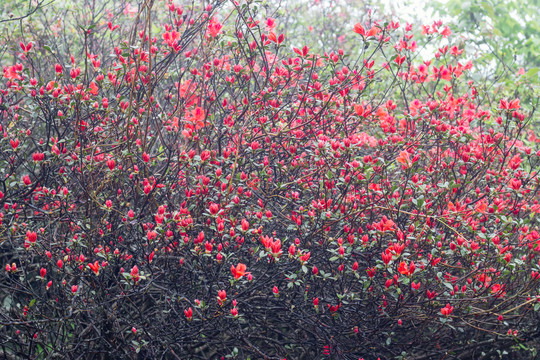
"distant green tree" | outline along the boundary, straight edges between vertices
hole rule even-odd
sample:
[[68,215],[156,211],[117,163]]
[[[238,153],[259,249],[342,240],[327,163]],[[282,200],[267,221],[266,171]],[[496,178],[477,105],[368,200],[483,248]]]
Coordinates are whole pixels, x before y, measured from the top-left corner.
[[[492,62],[496,58],[504,61],[498,62],[499,66],[516,66],[530,68],[540,66],[540,2],[524,0],[451,0],[444,3],[440,2],[436,3],[435,8],[443,14],[450,15],[456,19],[456,30],[462,31],[470,36],[467,40],[470,45],[475,47],[482,56],[481,61]],[[481,51],[487,49],[491,52]]]
[[[453,30],[461,35],[466,52],[475,61],[476,81],[481,77],[490,80],[485,86],[486,96],[499,96],[520,97],[523,103],[529,105],[534,109],[539,106],[540,87],[540,2],[535,0],[450,0],[434,2],[433,7],[442,16],[450,16],[454,22]],[[540,129],[538,122],[538,117],[532,117],[531,132],[538,134]]]

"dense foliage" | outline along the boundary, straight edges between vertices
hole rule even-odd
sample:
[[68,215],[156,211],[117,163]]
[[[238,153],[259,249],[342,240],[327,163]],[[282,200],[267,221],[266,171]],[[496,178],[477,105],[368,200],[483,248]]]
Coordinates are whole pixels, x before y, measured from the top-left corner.
[[[540,336],[539,148],[522,140],[536,116],[533,103],[522,103],[516,98],[499,98],[467,77],[474,64],[463,60],[464,50],[453,44],[452,30],[440,21],[418,27],[368,18],[348,30],[347,36],[356,38],[354,50],[329,49],[318,55],[307,46],[291,47],[264,5],[256,2],[178,2],[146,0],[138,4],[90,1],[56,13],[63,21],[31,16],[24,31],[9,33],[3,46],[3,80],[0,91],[1,246],[0,301],[0,353],[4,358],[131,359],[260,359],[432,359],[487,359],[533,355]],[[431,61],[418,60],[418,42],[436,44],[442,40],[451,44],[438,47]],[[46,7],[35,12],[42,15],[55,9]]]

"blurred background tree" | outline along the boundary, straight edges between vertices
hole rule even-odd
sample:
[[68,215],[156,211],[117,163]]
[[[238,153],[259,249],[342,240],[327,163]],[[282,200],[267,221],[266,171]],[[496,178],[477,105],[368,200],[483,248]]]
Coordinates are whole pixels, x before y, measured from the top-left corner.
[[[440,0],[432,3],[433,9],[442,16],[447,16],[451,19],[455,32],[461,34],[464,48],[475,64],[474,80],[487,79],[491,81],[490,86],[486,86],[485,91],[492,96],[520,98],[523,104],[528,105],[533,109],[538,109],[540,94],[540,1],[536,0]],[[531,123],[528,138],[537,143],[536,138],[540,132],[540,123],[536,115]]]
[[509,66],[530,69],[540,67],[540,2],[523,0],[451,0],[449,1],[439,1],[433,4],[434,8],[442,14],[451,16],[455,25],[455,30],[469,36],[467,40],[467,47],[472,50],[480,63],[488,66],[497,63],[495,70],[503,70],[499,67]]
[[[406,22],[430,26],[435,21],[442,19],[459,37],[453,37],[449,46],[457,45],[459,49],[464,49],[466,58],[472,61],[474,66],[470,75],[476,84],[482,84],[482,88],[477,89],[483,94],[484,102],[497,106],[493,101],[502,97],[521,99],[522,104],[532,110],[538,108],[540,95],[540,0],[440,0],[432,2],[426,2],[422,0],[407,0],[402,2],[362,0],[284,0],[276,2],[266,2],[267,16],[277,18],[277,33],[284,33],[291,43],[298,47],[306,45],[316,52],[321,53],[343,49],[346,53],[355,54],[361,50],[358,44],[359,38],[352,30],[354,24],[359,22],[365,26],[377,21],[381,25],[389,20],[399,21],[403,27]],[[429,37],[415,36],[414,38],[418,43],[418,61],[431,59],[436,50],[429,45]],[[529,125],[529,138],[535,138],[540,132],[540,126],[537,115]]]

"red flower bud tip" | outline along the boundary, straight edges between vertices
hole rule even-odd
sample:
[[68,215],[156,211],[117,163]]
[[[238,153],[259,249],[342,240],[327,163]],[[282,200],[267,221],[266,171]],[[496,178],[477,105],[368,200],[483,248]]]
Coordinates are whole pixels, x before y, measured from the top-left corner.
[[186,310],[184,310],[185,315],[188,321],[191,321],[193,315],[193,311],[191,307]]
[[209,207],[209,210],[212,215],[214,215],[218,213],[219,209],[219,205],[214,203],[211,203]]
[[11,139],[10,142],[11,145],[14,150],[18,147],[19,143],[19,139]]
[[135,283],[139,280],[139,271],[137,265],[134,265],[132,269],[130,274]]
[[23,183],[28,186],[29,185],[32,183],[30,177],[28,175],[24,175],[23,178]]

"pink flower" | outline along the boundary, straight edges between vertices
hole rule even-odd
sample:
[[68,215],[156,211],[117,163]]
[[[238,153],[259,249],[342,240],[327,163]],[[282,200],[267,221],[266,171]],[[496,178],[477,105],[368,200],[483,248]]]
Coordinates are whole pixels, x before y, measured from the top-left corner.
[[441,33],[445,39],[447,37],[452,33],[450,28],[447,26],[446,26]]
[[211,36],[215,38],[219,34],[221,33],[222,29],[222,24],[218,22],[215,18],[212,18],[208,27],[208,30]]

